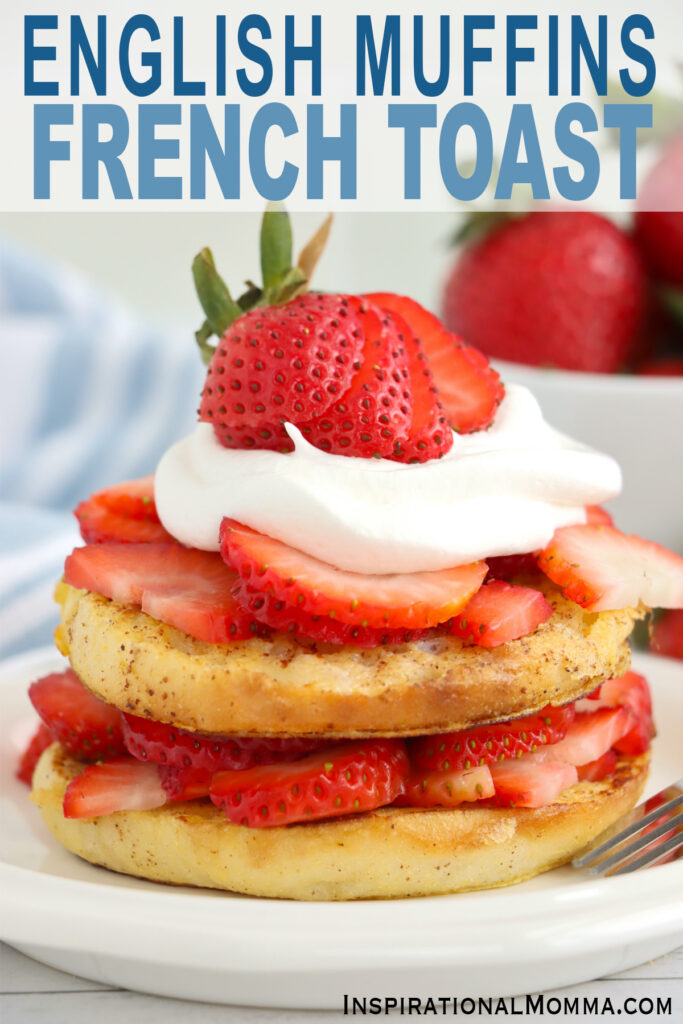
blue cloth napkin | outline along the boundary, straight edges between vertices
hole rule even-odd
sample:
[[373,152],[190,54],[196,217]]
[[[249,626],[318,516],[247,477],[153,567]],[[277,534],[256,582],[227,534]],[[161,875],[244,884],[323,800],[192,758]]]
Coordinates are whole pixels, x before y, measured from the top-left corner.
[[112,483],[152,473],[165,448],[192,428],[205,372],[190,331],[151,325],[72,271],[48,264],[0,239],[0,436],[3,445],[0,466],[0,657],[49,642],[57,617],[51,594],[62,569],[64,557],[80,540],[71,511],[80,500]]

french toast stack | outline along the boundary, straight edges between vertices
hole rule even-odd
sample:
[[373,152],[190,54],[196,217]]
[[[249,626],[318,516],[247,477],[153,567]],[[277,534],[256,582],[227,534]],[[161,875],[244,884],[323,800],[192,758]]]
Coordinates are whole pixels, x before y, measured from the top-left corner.
[[209,364],[196,433],[167,452],[154,477],[118,485],[91,497],[76,509],[85,545],[68,556],[56,594],[62,613],[55,641],[71,666],[32,684],[29,695],[43,722],[21,766],[43,818],[59,842],[92,863],[159,882],[202,886],[267,897],[326,900],[417,896],[507,885],[566,862],[636,803],[646,780],[653,723],[648,683],[630,670],[629,633],[650,606],[683,606],[683,560],[657,545],[619,532],[599,504],[617,491],[612,461],[553,433],[524,389],[506,389],[487,361],[411,299],[393,295],[345,296],[306,292],[318,243],[292,268],[288,223],[269,213],[261,237],[281,261],[264,260],[264,284],[234,301],[206,249],[193,264],[205,318],[197,339]]

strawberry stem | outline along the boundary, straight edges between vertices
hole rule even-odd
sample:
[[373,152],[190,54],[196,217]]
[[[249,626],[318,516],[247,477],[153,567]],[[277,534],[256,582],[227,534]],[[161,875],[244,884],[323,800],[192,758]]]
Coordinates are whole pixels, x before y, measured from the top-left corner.
[[261,264],[264,293],[276,291],[280,283],[292,266],[292,235],[290,219],[285,210],[276,204],[269,204],[263,217],[260,235],[260,244]]
[[297,267],[290,267],[278,283],[277,288],[273,295],[275,304],[283,304],[289,301],[297,295],[306,291],[307,279],[304,273]]
[[258,306],[281,305],[304,293],[327,240],[333,216],[328,216],[301,252],[297,265],[292,266],[292,234],[289,216],[284,208],[270,203],[263,217],[260,235],[263,288],[247,280],[245,292],[235,301],[224,281],[217,272],[211,250],[205,247],[195,257],[192,266],[193,280],[206,319],[194,335],[203,360],[208,365],[216,349],[208,341],[215,334],[219,339],[231,325],[244,313]]
[[213,355],[215,348],[208,343],[208,339],[212,336],[213,332],[208,320],[205,320],[199,330],[195,332],[195,339],[199,348],[202,359],[205,365],[209,364]]
[[216,270],[212,254],[210,249],[204,247],[195,258],[192,265],[192,269],[195,286],[203,309],[212,331],[220,337],[228,327],[241,315],[242,311],[238,304],[234,301],[225,283]]
[[247,287],[246,291],[239,297],[238,302],[241,309],[245,312],[257,305],[263,296],[263,290],[254,283],[248,279],[245,283]]
[[298,268],[302,271],[306,279],[310,281],[327,242],[333,222],[333,214],[330,213],[301,251],[297,263]]

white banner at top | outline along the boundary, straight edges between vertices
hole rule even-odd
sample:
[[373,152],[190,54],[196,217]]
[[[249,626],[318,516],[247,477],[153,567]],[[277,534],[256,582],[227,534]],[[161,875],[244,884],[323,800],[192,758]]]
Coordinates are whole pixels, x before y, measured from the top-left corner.
[[616,211],[631,208],[637,199],[650,208],[671,209],[672,190],[642,192],[641,183],[664,139],[683,133],[683,26],[680,5],[664,0],[576,4],[490,1],[477,6],[369,2],[322,5],[303,0],[284,8],[276,2],[222,4],[210,0],[194,5],[170,2],[37,3],[4,4],[0,18],[1,131],[0,208],[5,211],[262,210],[265,201],[281,200],[294,210],[452,211],[454,207],[569,206]]

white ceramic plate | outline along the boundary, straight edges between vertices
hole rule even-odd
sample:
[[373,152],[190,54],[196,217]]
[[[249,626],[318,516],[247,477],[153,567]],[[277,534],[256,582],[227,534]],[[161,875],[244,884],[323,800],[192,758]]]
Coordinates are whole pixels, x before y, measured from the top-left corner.
[[[0,696],[6,741],[0,749],[3,830],[0,844],[1,937],[23,952],[50,965],[104,983],[167,996],[244,1005],[342,1009],[344,996],[509,996],[581,982],[635,965],[671,950],[683,941],[683,860],[622,878],[595,881],[566,867],[514,887],[471,894],[403,900],[333,904],[266,900],[156,885],[91,866],[66,852],[47,832],[23,785],[14,779],[15,757],[33,727],[33,714],[25,694],[28,682],[61,663],[53,651],[41,650],[5,664],[0,671]],[[633,660],[652,684],[659,728],[648,794],[683,775],[682,711],[683,675],[680,663],[641,655]]]

